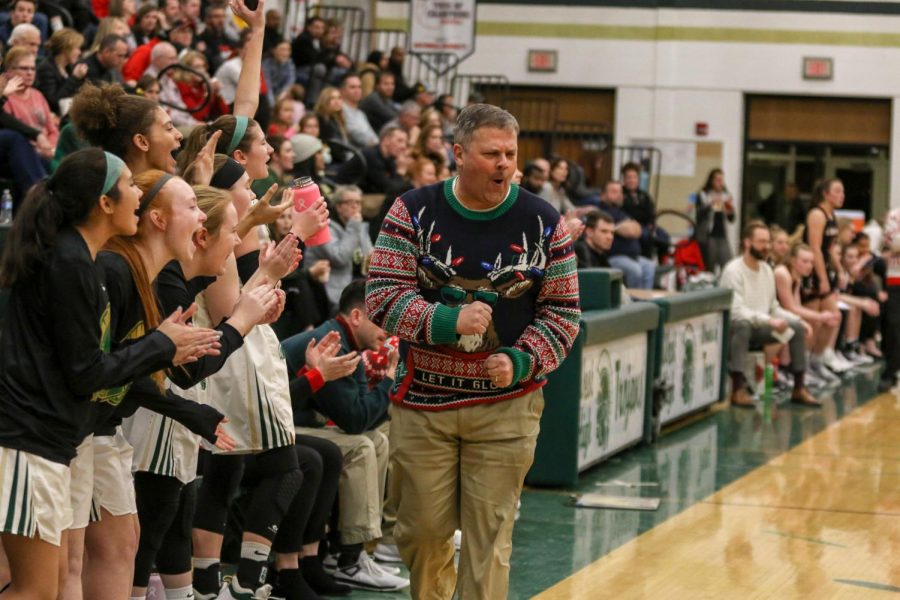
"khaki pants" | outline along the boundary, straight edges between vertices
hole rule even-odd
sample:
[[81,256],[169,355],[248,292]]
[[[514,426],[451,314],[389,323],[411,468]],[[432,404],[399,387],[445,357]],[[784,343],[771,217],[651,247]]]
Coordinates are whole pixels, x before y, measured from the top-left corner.
[[[399,481],[394,472],[395,471],[391,465],[391,460],[388,464],[386,483],[386,496],[384,500],[382,522],[382,536],[379,543],[390,544],[396,544],[394,537],[394,531],[400,492]],[[390,419],[377,428],[384,434],[390,439]],[[394,405],[389,406],[389,415],[390,415]],[[393,447],[391,447],[391,457],[393,453]]]
[[340,447],[344,460],[338,488],[339,512],[338,527],[342,544],[355,544],[364,543],[381,537],[381,522],[385,483],[389,454],[389,445],[387,436],[379,430],[373,430],[357,435],[348,434],[335,427],[317,428],[297,427],[295,433],[314,436],[329,440]]
[[[391,440],[393,476],[400,489],[398,516],[394,534],[402,557],[411,574],[411,595],[417,600],[450,599],[456,589],[460,599],[499,600],[507,598],[512,535],[516,506],[526,474],[532,463],[544,403],[542,392],[538,390],[512,400],[438,412],[422,411],[393,406]],[[453,533],[458,527],[463,531],[458,580],[454,562]]]

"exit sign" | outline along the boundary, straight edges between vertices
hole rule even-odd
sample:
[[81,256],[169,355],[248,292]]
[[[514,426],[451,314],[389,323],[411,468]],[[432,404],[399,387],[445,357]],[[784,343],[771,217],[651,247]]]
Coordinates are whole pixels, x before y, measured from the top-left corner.
[[558,57],[556,50],[528,50],[528,55],[527,66],[529,72],[537,72],[554,73],[557,71]]
[[834,75],[833,64],[833,59],[829,58],[815,57],[803,57],[803,78],[807,80],[832,80]]

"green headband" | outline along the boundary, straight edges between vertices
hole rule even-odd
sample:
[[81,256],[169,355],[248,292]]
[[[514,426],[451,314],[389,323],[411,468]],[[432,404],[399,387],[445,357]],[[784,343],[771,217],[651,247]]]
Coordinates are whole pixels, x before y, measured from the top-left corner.
[[106,160],[106,169],[105,178],[101,192],[101,195],[108,194],[112,189],[121,175],[125,165],[122,159],[115,155],[108,152],[104,152]]
[[249,121],[248,117],[244,116],[235,116],[236,121],[235,128],[230,141],[226,154],[229,156],[233,153],[240,143],[246,132]]

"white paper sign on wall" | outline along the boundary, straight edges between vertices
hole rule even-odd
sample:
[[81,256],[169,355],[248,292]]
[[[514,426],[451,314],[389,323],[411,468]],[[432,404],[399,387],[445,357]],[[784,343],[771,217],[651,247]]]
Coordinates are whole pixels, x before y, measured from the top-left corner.
[[409,41],[409,51],[420,55],[420,59],[437,71],[443,68],[449,69],[473,53],[475,48],[476,0],[412,0],[410,12]]

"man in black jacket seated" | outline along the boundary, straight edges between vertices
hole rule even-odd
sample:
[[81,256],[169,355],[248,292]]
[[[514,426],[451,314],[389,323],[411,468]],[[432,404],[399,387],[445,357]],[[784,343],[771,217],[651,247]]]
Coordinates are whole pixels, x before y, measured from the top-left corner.
[[599,210],[594,210],[585,215],[585,228],[582,238],[574,242],[578,268],[611,268],[608,259],[608,253],[613,244],[615,227],[613,218],[606,212]]
[[342,166],[336,177],[337,184],[357,184],[366,193],[384,193],[394,184],[402,182],[406,171],[405,157],[407,152],[407,135],[401,128],[394,126],[387,126],[379,133],[379,144],[361,150],[362,157],[356,155]]

